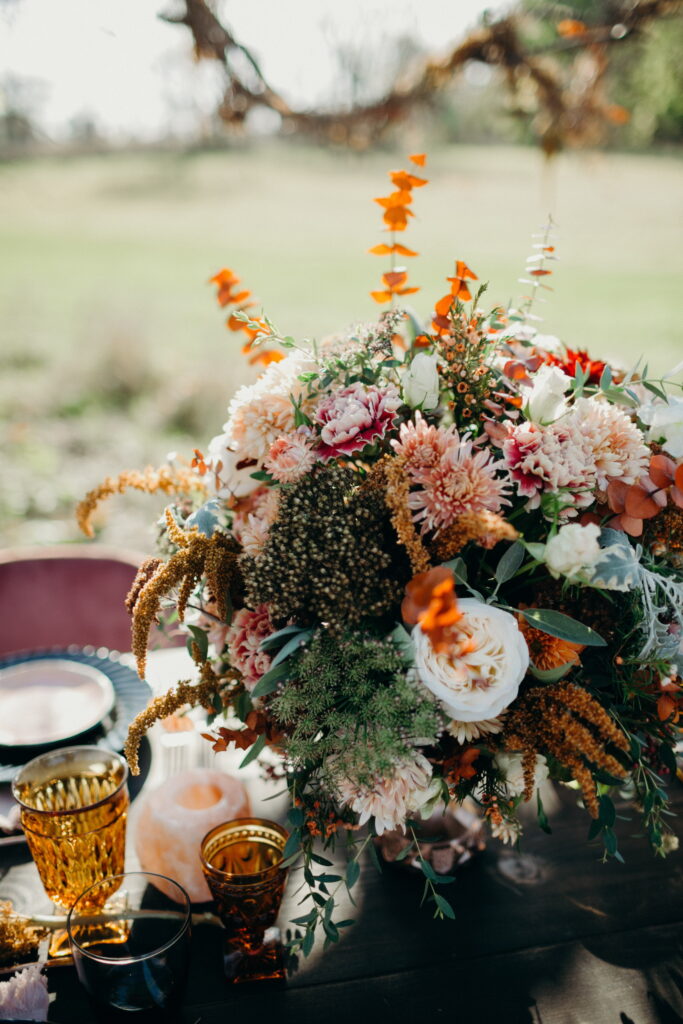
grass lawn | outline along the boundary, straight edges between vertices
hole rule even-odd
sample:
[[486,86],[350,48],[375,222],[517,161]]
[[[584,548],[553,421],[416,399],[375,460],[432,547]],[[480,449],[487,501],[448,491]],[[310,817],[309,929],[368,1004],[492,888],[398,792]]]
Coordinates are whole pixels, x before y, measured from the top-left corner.
[[[377,285],[383,262],[364,253],[381,238],[379,209],[371,198],[386,192],[386,169],[401,163],[388,153],[362,157],[272,144],[259,149],[194,155],[143,154],[44,159],[0,166],[0,398],[3,408],[3,495],[0,499],[0,525],[5,543],[37,543],[77,537],[70,516],[74,499],[108,472],[161,461],[170,447],[186,451],[219,430],[230,393],[249,376],[238,356],[238,342],[225,331],[205,279],[222,265],[231,265],[262,300],[269,315],[287,334],[320,336],[377,313],[367,291]],[[410,266],[413,281],[423,287],[413,303],[420,314],[427,314],[456,258],[464,258],[490,286],[490,301],[504,303],[517,296],[530,236],[551,212],[558,225],[559,262],[542,329],[572,344],[629,364],[645,351],[653,367],[663,371],[682,356],[676,297],[683,269],[681,161],[665,156],[565,155],[547,167],[535,150],[460,147],[437,151],[429,163],[430,186],[415,194],[416,218],[404,240],[424,254]],[[152,512],[142,499],[119,499],[102,532],[102,538],[142,548],[149,543],[143,527]]]

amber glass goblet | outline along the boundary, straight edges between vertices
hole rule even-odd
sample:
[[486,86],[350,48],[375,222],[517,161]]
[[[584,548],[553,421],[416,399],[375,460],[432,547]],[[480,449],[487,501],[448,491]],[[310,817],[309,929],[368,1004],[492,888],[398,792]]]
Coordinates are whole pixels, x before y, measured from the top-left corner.
[[281,943],[265,933],[275,925],[286,883],[287,871],[282,867],[283,853],[288,836],[286,830],[275,822],[256,818],[242,818],[214,827],[204,838],[201,845],[201,864],[219,915],[225,927],[224,963],[226,978],[236,983],[260,980],[284,980],[286,973]]
[[[122,756],[97,747],[75,746],[50,751],[32,760],[19,770],[13,781],[12,792],[21,808],[21,821],[29,848],[46,892],[52,902],[66,912],[81,894],[107,877],[110,881],[92,891],[92,908],[100,908],[118,887],[124,867],[126,820],[129,803],[127,784],[128,768]],[[68,951],[64,934],[57,933],[50,948],[53,956]]]

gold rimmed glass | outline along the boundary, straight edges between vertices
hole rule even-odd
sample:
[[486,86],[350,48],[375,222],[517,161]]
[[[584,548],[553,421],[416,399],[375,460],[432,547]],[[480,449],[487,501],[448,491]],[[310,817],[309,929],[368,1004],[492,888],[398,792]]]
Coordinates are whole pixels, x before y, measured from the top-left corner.
[[124,867],[126,821],[129,802],[127,786],[128,768],[122,756],[97,747],[75,746],[51,751],[32,760],[19,770],[12,783],[13,794],[21,808],[21,821],[29,848],[46,892],[53,903],[67,911],[80,895],[105,878],[111,882],[93,891],[92,907],[101,907],[118,886]]
[[257,818],[242,818],[217,826],[204,837],[201,846],[201,864],[219,915],[225,927],[225,944],[224,963],[226,976],[230,981],[283,980],[286,975],[281,944],[269,931],[275,925],[286,883],[287,870],[282,867],[283,853],[288,837],[287,831],[275,822]]

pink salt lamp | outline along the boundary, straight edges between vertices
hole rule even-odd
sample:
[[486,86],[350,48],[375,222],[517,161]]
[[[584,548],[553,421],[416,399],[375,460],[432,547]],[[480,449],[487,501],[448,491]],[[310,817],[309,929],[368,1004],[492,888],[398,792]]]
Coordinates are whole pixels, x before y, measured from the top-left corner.
[[[230,820],[251,815],[249,800],[243,784],[233,776],[217,771],[195,769],[173,776],[155,790],[142,797],[136,814],[135,835],[135,847],[142,870],[167,876],[176,881],[185,888],[192,902],[208,902],[212,897],[203,876],[200,863],[200,844],[205,834],[217,825]],[[173,892],[159,881],[158,888],[173,899]]]

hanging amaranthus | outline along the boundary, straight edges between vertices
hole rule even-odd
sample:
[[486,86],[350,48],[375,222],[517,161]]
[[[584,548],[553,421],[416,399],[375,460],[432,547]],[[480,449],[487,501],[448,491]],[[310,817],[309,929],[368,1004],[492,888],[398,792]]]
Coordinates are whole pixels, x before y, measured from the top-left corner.
[[85,497],[77,506],[76,513],[78,524],[83,532],[89,537],[93,537],[94,533],[91,522],[92,516],[101,501],[115,494],[121,494],[130,489],[151,493],[161,492],[168,495],[186,495],[194,492],[205,493],[207,488],[193,468],[184,466],[174,466],[169,464],[158,468],[148,467],[144,471],[126,470],[115,477],[106,477],[102,483],[87,493]]
[[176,607],[179,619],[183,621],[188,601],[193,591],[204,577],[216,605],[216,614],[222,620],[226,618],[228,596],[231,589],[239,585],[240,576],[237,563],[240,547],[234,538],[219,532],[207,537],[196,529],[185,531],[178,526],[169,507],[165,513],[168,537],[179,549],[165,562],[156,559],[146,560],[140,568],[127,599],[127,606],[132,618],[132,648],[140,677],[144,679],[149,631],[160,613],[162,599],[172,591],[177,590]]
[[587,691],[572,683],[559,683],[554,685],[530,688],[507,716],[504,732],[506,748],[523,751],[524,757],[525,798],[529,800],[533,793],[536,754],[549,754],[572,772],[582,791],[586,807],[593,818],[598,818],[599,808],[593,771],[600,768],[616,778],[624,778],[627,772],[624,766],[608,749],[610,745],[625,754],[629,748],[627,737],[605,710]]

